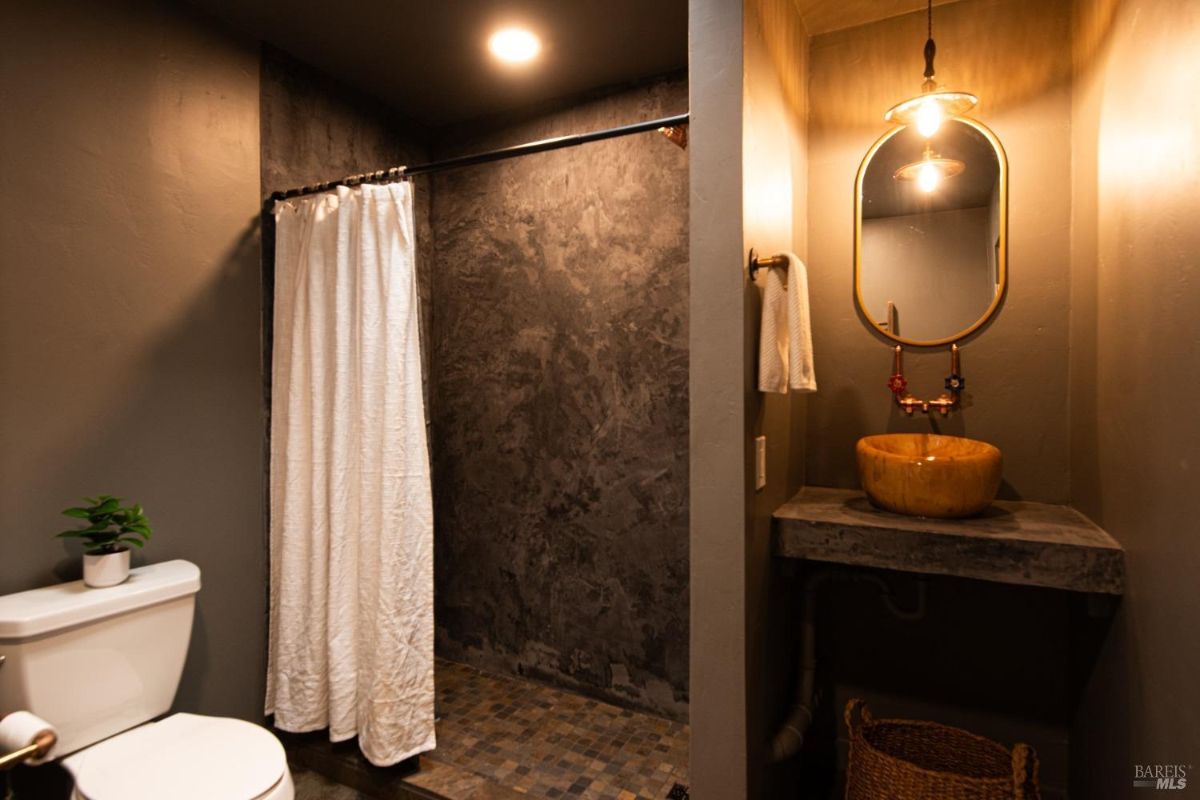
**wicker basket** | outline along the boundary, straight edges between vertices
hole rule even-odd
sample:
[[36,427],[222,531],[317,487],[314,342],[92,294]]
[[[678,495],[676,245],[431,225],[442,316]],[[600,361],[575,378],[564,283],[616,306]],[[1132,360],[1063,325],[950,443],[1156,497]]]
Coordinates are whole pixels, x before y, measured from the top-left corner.
[[1038,762],[1034,749],[1024,744],[1017,744],[1011,752],[999,744],[963,730],[932,722],[873,718],[861,699],[851,699],[846,707],[845,718],[850,734],[850,751],[846,789],[846,800],[1038,800]]

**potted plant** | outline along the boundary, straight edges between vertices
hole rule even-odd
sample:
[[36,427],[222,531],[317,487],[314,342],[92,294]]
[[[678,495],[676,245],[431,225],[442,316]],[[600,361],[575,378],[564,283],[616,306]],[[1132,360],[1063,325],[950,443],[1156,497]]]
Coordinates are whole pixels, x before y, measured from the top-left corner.
[[122,499],[107,494],[96,497],[84,497],[89,506],[69,508],[62,512],[66,516],[87,521],[87,527],[60,532],[58,538],[81,538],[84,550],[84,581],[86,585],[98,588],[116,585],[127,579],[129,573],[130,557],[129,545],[141,548],[151,535],[151,529],[140,505],[121,507]]

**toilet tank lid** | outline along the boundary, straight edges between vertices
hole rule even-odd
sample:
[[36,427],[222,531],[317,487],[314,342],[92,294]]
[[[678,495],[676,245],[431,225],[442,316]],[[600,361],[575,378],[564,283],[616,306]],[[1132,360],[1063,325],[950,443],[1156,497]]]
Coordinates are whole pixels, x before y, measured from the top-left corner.
[[48,633],[196,593],[200,587],[200,570],[196,565],[184,560],[173,560],[131,569],[128,580],[116,586],[104,588],[89,588],[81,580],[53,585],[0,597],[0,640],[23,639]]

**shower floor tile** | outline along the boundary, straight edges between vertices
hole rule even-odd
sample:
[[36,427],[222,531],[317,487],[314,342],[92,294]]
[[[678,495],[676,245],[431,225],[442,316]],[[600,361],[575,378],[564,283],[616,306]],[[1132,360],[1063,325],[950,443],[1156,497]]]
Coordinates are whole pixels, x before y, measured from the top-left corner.
[[[686,787],[689,732],[686,724],[655,717],[522,679],[486,673],[461,664],[439,660],[437,667],[438,747],[426,758],[468,770],[526,797],[592,800],[665,800],[677,783]],[[419,781],[419,772],[409,780]]]
[[574,800],[686,800],[689,731],[687,725],[630,710],[518,678],[483,672],[461,664],[439,660],[436,669],[437,693],[437,749],[408,764],[383,770],[368,765],[351,742],[331,745],[319,735],[293,739],[288,748],[295,768],[317,770],[356,788],[348,793],[316,773],[297,774],[298,800],[400,800],[438,798],[445,800],[520,800],[530,798]]

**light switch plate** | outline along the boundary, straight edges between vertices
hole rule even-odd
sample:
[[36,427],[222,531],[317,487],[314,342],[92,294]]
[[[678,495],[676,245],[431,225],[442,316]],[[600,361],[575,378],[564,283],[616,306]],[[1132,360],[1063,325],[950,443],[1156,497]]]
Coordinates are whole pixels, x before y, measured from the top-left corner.
[[762,490],[766,485],[766,473],[767,469],[766,446],[766,436],[759,436],[755,438],[756,490]]

